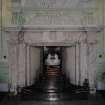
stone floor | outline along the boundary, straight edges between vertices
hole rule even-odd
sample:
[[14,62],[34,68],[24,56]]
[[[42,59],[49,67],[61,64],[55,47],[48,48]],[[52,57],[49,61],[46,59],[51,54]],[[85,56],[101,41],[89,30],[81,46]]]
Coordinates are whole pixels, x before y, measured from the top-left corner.
[[65,101],[61,101],[53,102],[55,101],[50,102],[44,101],[20,101],[19,99],[15,98],[9,98],[11,99],[5,98],[0,105],[105,105],[105,99],[104,101],[105,98],[104,98],[99,94],[95,95],[93,95],[89,96],[89,99],[87,100],[77,100]]

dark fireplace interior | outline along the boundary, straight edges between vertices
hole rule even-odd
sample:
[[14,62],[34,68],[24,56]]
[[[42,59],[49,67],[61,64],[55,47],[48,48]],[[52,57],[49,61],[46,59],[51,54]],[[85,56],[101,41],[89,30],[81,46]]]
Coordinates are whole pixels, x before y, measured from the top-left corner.
[[63,47],[46,46],[44,47],[43,48],[43,69],[41,73],[39,75],[35,83],[31,86],[26,87],[22,88],[20,95],[22,100],[38,100],[51,101],[64,100],[81,99],[87,99],[88,97],[89,88],[87,80],[84,81],[84,85],[83,86],[77,85],[79,86],[71,84],[67,77],[66,76],[65,70],[63,70],[62,63],[62,59]]
[[43,69],[44,67],[43,72],[45,75],[49,75],[50,77],[54,75],[55,78],[58,74],[61,75],[58,73],[62,72],[62,55],[61,57],[62,53],[62,48],[60,47],[55,47],[51,46],[53,47],[44,47],[43,52],[43,57],[44,61],[43,59],[44,63],[43,61]]

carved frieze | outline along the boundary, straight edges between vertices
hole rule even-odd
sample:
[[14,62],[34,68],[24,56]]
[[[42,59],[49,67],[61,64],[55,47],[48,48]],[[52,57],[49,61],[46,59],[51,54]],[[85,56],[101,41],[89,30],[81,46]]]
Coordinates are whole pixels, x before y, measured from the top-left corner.
[[[22,10],[23,15],[21,19],[17,17],[15,20],[17,19],[16,23],[13,24],[19,24],[18,19],[22,21],[20,22],[23,23],[25,25],[58,25],[67,25],[72,26],[72,25],[76,26],[91,25],[98,25],[102,18],[98,18],[96,15],[99,13],[95,11],[97,10],[95,9],[99,8],[96,4],[100,4],[96,1],[98,0],[21,0],[24,1],[24,6],[22,7],[14,7],[13,10],[16,15],[18,9]],[[16,16],[13,16],[13,20],[15,17]],[[101,10],[102,12],[101,8],[100,6],[100,12]],[[20,12],[20,16],[21,18],[21,14]],[[19,16],[19,13],[18,14]]]
[[77,42],[81,42],[81,41],[85,40],[83,36],[85,36],[85,35],[81,33],[83,32],[64,32],[60,31],[62,32],[52,31],[48,31],[50,32],[38,32],[40,33],[36,32],[29,34],[25,34],[24,37],[24,42],[28,44],[31,44],[35,46],[35,45],[38,46],[36,45],[41,46],[45,45],[43,46],[47,45],[47,46],[51,45],[54,46],[52,45],[66,46],[67,44],[67,46]]
[[76,11],[74,13],[69,11],[59,10],[50,10],[42,11],[44,10],[41,10],[37,11],[33,12],[35,13],[30,13],[27,15],[26,16],[26,20],[25,25],[75,25],[78,26],[76,25],[81,25],[80,13]]
[[26,6],[30,7],[31,5],[31,7],[40,8],[75,8],[84,7],[82,6],[87,7],[91,7],[95,6],[94,2],[95,4],[96,0],[24,0],[27,2],[24,2],[28,4]]

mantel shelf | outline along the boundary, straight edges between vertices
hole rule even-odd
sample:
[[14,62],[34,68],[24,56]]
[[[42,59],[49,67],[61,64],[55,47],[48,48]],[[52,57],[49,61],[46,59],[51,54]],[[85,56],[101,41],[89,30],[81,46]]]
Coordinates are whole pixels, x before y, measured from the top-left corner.
[[47,25],[49,26],[45,25],[43,26],[15,26],[3,27],[3,29],[2,30],[6,32],[21,32],[19,31],[28,32],[34,32],[39,31],[37,32],[41,31],[39,32],[43,31],[41,32],[46,31],[60,31],[63,32],[61,31],[75,32],[100,32],[105,28],[101,26],[100,27],[92,26],[85,27],[79,26],[66,26],[68,25],[64,26],[60,26],[56,25],[55,26]]

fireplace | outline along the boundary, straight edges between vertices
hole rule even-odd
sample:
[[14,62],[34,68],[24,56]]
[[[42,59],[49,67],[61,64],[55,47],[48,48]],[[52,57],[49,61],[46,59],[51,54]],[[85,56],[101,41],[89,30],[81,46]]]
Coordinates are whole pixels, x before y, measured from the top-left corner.
[[[8,33],[9,37],[8,39],[9,57],[9,73],[10,77],[11,77],[9,81],[10,85],[10,91],[13,92],[18,92],[17,88],[21,89],[20,90],[24,87],[29,87],[37,83],[37,80],[42,77],[43,74],[48,75],[46,76],[56,75],[60,74],[61,75],[73,86],[83,86],[84,82],[84,80],[86,84],[89,80],[89,86],[94,89],[95,85],[94,78],[96,76],[90,76],[93,71],[89,72],[89,68],[91,71],[91,67],[95,65],[93,65],[88,68],[89,62],[87,63],[89,55],[87,55],[87,52],[91,49],[87,49],[91,46],[96,46],[97,43],[95,34],[101,29],[94,27],[88,28],[88,27],[84,29],[83,27],[79,28],[77,27],[73,28],[69,27],[55,27],[57,28],[47,27],[45,28],[41,27],[37,28],[33,27],[21,27],[23,28],[19,29],[16,27],[8,27],[4,30]],[[55,50],[59,51],[55,53]],[[93,57],[91,60],[96,56],[91,56]]]

